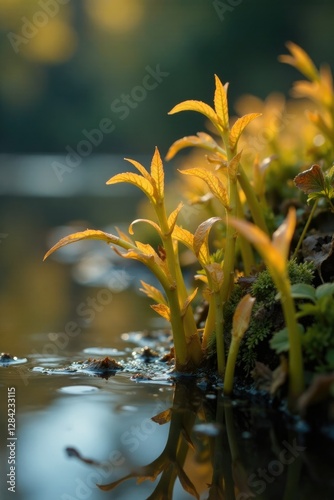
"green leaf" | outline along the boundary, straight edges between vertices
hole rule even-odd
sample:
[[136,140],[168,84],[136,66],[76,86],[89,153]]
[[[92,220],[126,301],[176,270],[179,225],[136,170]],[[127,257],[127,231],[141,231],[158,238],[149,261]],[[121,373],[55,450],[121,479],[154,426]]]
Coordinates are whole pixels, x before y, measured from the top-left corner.
[[334,283],[325,283],[325,284],[318,286],[315,292],[316,297],[318,300],[325,296],[330,296],[334,294]]
[[291,286],[291,294],[294,299],[307,299],[313,301],[311,302],[315,302],[316,295],[316,291],[314,287],[311,285],[303,283],[298,283]]
[[306,194],[319,193],[326,190],[326,187],[324,175],[320,166],[315,164],[309,169],[304,171],[297,175],[294,179],[296,186]]
[[289,346],[288,329],[284,328],[273,335],[272,339],[270,341],[270,347],[278,354],[289,351]]

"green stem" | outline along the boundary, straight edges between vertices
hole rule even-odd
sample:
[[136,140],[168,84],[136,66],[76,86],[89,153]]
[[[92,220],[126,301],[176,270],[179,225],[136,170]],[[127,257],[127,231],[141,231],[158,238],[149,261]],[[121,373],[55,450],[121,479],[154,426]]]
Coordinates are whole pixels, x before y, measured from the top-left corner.
[[223,304],[221,300],[221,295],[219,291],[214,293],[215,313],[215,325],[216,341],[217,353],[218,371],[219,375],[223,376],[225,371],[225,356],[224,333],[224,325],[223,308]]
[[257,198],[253,188],[248,178],[240,163],[239,165],[239,173],[238,180],[241,187],[245,194],[249,208],[251,212],[254,223],[267,234],[269,233],[263,214],[263,210]]
[[[242,259],[244,268],[244,272],[246,275],[250,275],[255,266],[255,260],[253,251],[251,246],[249,242],[241,235],[239,235],[239,242]],[[242,208],[239,195],[238,194],[237,205],[237,214],[238,218],[244,218],[244,214]]]
[[291,293],[291,288],[288,279],[276,274],[271,274],[274,277],[276,275],[275,284],[281,295],[281,302],[286,325],[288,331],[289,345],[289,395],[288,397],[290,409],[294,409],[296,405],[296,401],[305,389],[302,351],[300,330],[296,318],[296,312],[294,302]]
[[228,396],[232,393],[234,380],[234,376],[236,361],[239,350],[240,343],[240,339],[236,338],[237,337],[232,336],[231,343],[229,349],[224,380],[224,394]]
[[211,294],[209,300],[208,313],[206,318],[202,341],[202,348],[204,352],[207,351],[210,341],[211,338],[214,333],[215,329],[215,299],[213,294]]
[[318,204],[318,200],[315,200],[309,215],[306,223],[303,230],[301,235],[298,241],[298,243],[296,247],[292,256],[292,259],[296,258],[306,234],[307,231],[314,215],[316,208]]

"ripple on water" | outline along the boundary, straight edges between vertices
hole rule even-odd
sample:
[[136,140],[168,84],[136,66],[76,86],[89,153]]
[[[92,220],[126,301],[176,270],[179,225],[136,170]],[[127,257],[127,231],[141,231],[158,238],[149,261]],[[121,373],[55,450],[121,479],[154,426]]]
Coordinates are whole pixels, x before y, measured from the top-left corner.
[[5,366],[3,367],[14,365],[23,364],[28,362],[27,358],[20,358],[16,356],[13,356],[8,353],[1,353],[0,356],[0,366]]

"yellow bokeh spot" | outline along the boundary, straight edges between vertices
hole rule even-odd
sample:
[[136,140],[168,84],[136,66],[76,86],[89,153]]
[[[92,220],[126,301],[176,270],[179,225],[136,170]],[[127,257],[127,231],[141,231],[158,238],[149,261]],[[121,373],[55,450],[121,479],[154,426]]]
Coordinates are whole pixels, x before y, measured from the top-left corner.
[[53,63],[59,63],[68,60],[73,54],[77,45],[77,36],[73,29],[66,23],[57,19],[50,19],[46,26],[39,28],[35,36],[29,40],[27,44],[22,49],[22,51],[27,58],[40,62]]
[[86,0],[86,9],[88,14],[93,21],[100,26],[112,32],[121,33],[129,32],[130,31],[139,25],[144,15],[144,5],[138,0]]

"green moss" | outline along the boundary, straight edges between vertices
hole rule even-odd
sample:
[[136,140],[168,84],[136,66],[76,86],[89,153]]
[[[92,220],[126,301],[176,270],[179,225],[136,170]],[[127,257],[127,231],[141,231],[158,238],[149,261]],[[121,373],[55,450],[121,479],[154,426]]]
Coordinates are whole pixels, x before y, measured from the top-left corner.
[[[256,298],[249,327],[241,344],[237,364],[242,371],[247,374],[253,369],[256,359],[273,367],[277,366],[278,359],[276,355],[269,345],[269,341],[273,334],[284,327],[284,319],[280,303],[276,299],[277,291],[272,279],[268,271],[264,270],[258,274],[253,284],[248,289],[244,288],[237,284],[234,289],[229,302],[225,305],[224,313],[227,344],[230,340],[229,333],[231,331],[233,315],[236,307],[243,295],[249,293]],[[289,262],[288,267],[288,272],[290,280],[292,284],[299,283],[311,284],[313,279],[314,271],[314,266],[310,263],[303,263],[299,264],[294,260]]]

